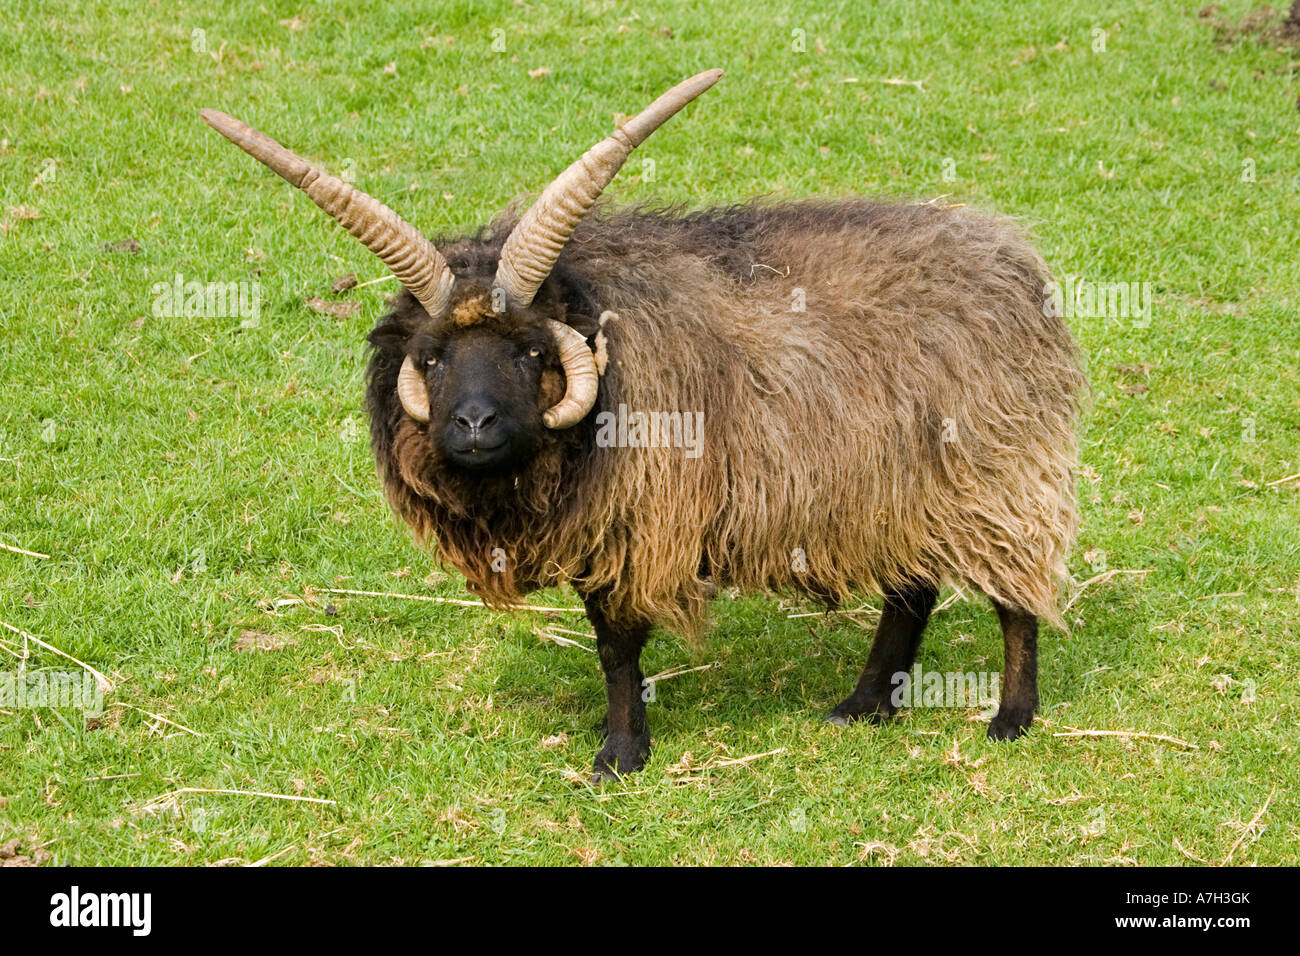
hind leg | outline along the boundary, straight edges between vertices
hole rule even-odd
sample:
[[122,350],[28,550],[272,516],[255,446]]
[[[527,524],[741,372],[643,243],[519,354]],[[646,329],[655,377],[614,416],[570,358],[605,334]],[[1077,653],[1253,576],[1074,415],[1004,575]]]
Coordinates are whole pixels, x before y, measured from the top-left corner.
[[1000,706],[987,731],[989,738],[997,740],[1013,740],[1021,736],[1032,722],[1038,702],[1037,681],[1037,643],[1038,621],[1033,614],[995,602],[995,606],[1003,630],[1005,654]]
[[938,595],[937,588],[921,585],[910,588],[885,593],[880,623],[865,666],[854,691],[837,706],[826,719],[831,723],[842,726],[859,719],[877,721],[891,716],[896,709],[890,699],[896,685],[894,675],[911,670],[926,625]]

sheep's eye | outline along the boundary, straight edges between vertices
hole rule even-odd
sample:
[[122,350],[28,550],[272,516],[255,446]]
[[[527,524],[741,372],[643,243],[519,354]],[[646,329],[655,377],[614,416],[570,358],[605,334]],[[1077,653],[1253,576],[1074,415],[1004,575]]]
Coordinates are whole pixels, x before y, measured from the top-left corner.
[[435,366],[438,360],[435,357],[431,357],[426,360],[426,366],[431,367]]
[[536,358],[541,355],[541,350],[536,347],[530,348],[528,353],[530,357]]

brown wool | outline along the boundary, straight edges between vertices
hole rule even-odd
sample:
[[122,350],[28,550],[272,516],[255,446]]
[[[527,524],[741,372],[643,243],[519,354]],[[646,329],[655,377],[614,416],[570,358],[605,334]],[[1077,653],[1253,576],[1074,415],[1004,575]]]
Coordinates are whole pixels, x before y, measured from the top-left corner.
[[[608,358],[596,406],[580,426],[548,434],[532,460],[507,480],[466,477],[443,466],[420,426],[403,414],[391,395],[399,354],[372,363],[370,405],[378,466],[392,507],[492,604],[509,605],[533,588],[569,582],[585,594],[604,589],[611,618],[648,620],[696,638],[705,624],[708,589],[702,559],[717,586],[752,591],[802,590],[833,599],[913,582],[957,583],[1061,625],[1056,594],[1076,525],[1074,429],[1085,379],[1067,328],[1042,308],[1047,267],[1007,220],[958,209],[849,200],[680,212],[596,212],[580,225],[530,313],[480,318],[504,334],[543,317],[547,301],[583,302],[592,319],[609,309],[620,316],[600,329]],[[688,459],[680,448],[597,448],[594,417],[621,404],[633,409],[704,413],[702,455]],[[501,243],[487,239],[440,244],[459,278],[490,274]],[[431,321],[408,294],[389,320],[414,332]],[[491,567],[495,547],[510,554],[505,573]],[[494,224],[493,235],[509,234],[506,221]]]
[[480,324],[489,313],[490,301],[486,294],[480,294],[461,301],[453,306],[451,314],[452,321],[457,327],[465,328]]

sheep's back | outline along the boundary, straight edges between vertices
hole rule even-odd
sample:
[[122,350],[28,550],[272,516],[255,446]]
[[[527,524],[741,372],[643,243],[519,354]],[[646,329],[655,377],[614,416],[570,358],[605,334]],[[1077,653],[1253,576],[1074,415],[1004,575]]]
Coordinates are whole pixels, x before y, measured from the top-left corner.
[[640,528],[641,560],[667,575],[697,577],[701,549],[718,582],[748,588],[804,587],[834,597],[917,578],[963,581],[1054,620],[1055,581],[1074,530],[1073,430],[1083,378],[1068,330],[1043,308],[1048,272],[1041,259],[1007,222],[959,209],[846,202],[728,208],[685,215],[634,211],[597,218],[574,238],[567,267],[588,281],[599,306],[621,316],[606,326],[611,360],[601,407],[704,413],[703,455],[694,460],[671,448],[605,457],[615,487],[634,487],[620,519]]

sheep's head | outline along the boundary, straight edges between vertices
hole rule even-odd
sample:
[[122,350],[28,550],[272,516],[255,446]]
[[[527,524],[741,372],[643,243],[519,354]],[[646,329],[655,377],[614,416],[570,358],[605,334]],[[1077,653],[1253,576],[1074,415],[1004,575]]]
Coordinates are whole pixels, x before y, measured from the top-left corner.
[[[533,303],[570,236],[635,147],[682,107],[717,82],[723,72],[713,69],[678,84],[608,138],[594,146],[547,187],[506,239],[491,283],[466,276],[461,283],[431,242],[384,204],[305,161],[260,132],[221,112],[202,110],[204,121],[303,191],[390,267],[423,309],[426,320],[407,328],[381,326],[370,338],[379,347],[400,347],[405,354],[395,388],[407,415],[424,426],[441,459],[470,471],[500,471],[530,452],[544,429],[567,429],[582,420],[595,404],[599,381],[595,359],[582,334],[563,321],[563,311]],[[549,396],[558,389],[560,371],[565,385],[553,402]],[[405,340],[394,343],[391,336],[405,333]]]
[[[565,307],[545,296],[525,307],[507,301],[499,312],[493,309],[491,286],[484,280],[461,279],[446,317],[430,318],[419,309],[397,310],[369,335],[370,341],[386,358],[381,364],[391,369],[400,365],[395,388],[402,409],[433,445],[438,461],[463,471],[487,473],[509,471],[526,463],[549,429],[564,429],[581,421],[594,405],[599,382],[594,359],[584,334],[564,320]],[[587,332],[594,324],[574,319]]]

